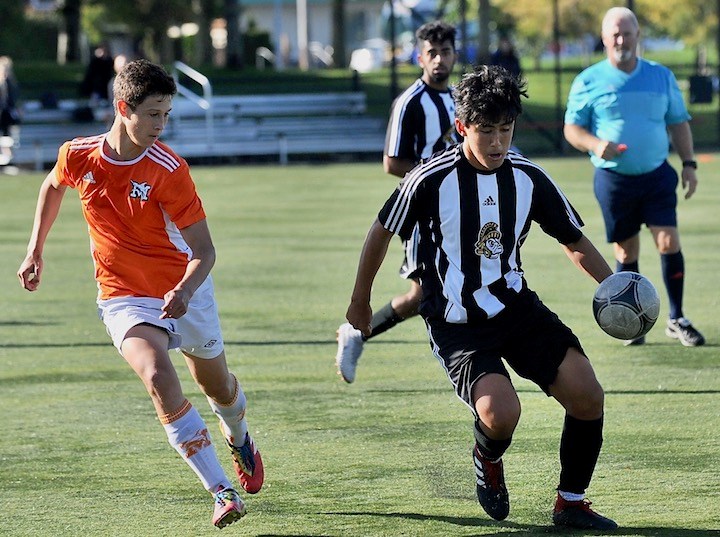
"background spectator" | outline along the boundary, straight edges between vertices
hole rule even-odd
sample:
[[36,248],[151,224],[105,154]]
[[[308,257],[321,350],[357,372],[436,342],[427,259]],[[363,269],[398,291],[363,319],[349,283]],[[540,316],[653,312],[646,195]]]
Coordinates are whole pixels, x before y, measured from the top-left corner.
[[10,137],[10,140],[3,140],[0,144],[0,164],[4,165],[8,163],[12,156],[11,148],[13,144],[13,127],[20,123],[20,114],[17,106],[19,94],[19,88],[13,72],[13,66],[12,59],[7,56],[0,56],[0,137]]
[[108,84],[114,75],[113,59],[108,48],[104,43],[95,48],[94,54],[89,63],[80,86],[80,95],[89,98],[92,104],[96,104],[99,101],[107,101],[109,96],[108,93]]
[[521,69],[519,58],[511,41],[507,36],[504,36],[499,39],[497,50],[491,55],[491,65],[497,65],[503,67],[516,77],[520,75]]

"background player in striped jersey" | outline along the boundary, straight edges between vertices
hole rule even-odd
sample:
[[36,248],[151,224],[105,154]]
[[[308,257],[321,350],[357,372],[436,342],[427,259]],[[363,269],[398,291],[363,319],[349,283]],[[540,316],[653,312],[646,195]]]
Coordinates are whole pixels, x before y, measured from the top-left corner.
[[[457,58],[455,47],[456,29],[443,21],[434,21],[421,26],[416,32],[418,63],[422,69],[422,75],[394,101],[387,130],[383,162],[385,172],[401,178],[423,159],[460,141],[454,122],[454,105],[450,88],[450,77]],[[355,380],[357,362],[362,352],[365,341],[382,333],[408,318],[416,316],[422,295],[422,289],[418,281],[420,267],[417,260],[418,236],[416,232],[404,242],[405,258],[399,274],[410,281],[410,290],[405,294],[396,296],[373,315],[371,334],[364,335],[346,322],[338,328],[338,351],[336,357],[338,372],[346,382],[351,383]]]
[[521,97],[526,96],[524,83],[499,66],[479,66],[474,73],[466,74],[454,90],[456,126],[464,141],[437,154],[407,174],[396,191],[388,199],[371,228],[362,251],[347,320],[365,334],[370,334],[372,314],[370,305],[372,284],[394,233],[407,238],[415,226],[419,226],[423,297],[419,312],[425,319],[433,351],[445,370],[459,398],[468,405],[474,417],[476,488],[479,503],[491,517],[500,521],[509,515],[509,497],[504,481],[502,456],[509,446],[520,415],[520,402],[501,357],[522,377],[530,379],[566,409],[560,448],[561,471],[553,518],[555,525],[610,530],[617,527],[615,522],[591,510],[585,496],[601,449],[605,395],[577,338],[527,285],[521,265],[520,250],[534,221],[561,244],[572,263],[599,283],[613,272],[595,247],[581,232],[582,221],[559,188],[541,168],[510,149],[515,121],[522,110]]
[[259,492],[265,476],[261,458],[248,431],[245,415],[246,398],[236,378],[228,371],[210,271],[215,261],[215,252],[204,211],[186,162],[158,140],[166,124],[177,85],[163,68],[141,59],[125,65],[114,81],[115,119],[108,133],[92,137],[75,139],[62,145],[57,162],[41,186],[28,253],[17,272],[22,286],[32,292],[38,288],[43,271],[43,250],[49,232],[59,212],[65,190],[69,187],[78,190],[91,241],[92,255],[99,292],[97,301],[101,318],[117,349],[145,384],[171,445],[176,449],[214,498],[213,524],[222,528],[242,517],[246,507],[220,465],[205,422],[184,395],[168,351],[178,347],[184,355],[190,371],[220,421],[221,430],[231,452],[241,485],[249,493]]
[[[608,58],[589,67],[578,75],[571,86],[565,118],[564,134],[569,143],[579,150],[588,152],[595,167],[594,191],[600,205],[605,223],[607,241],[613,243],[617,271],[639,271],[640,231],[642,223],[648,226],[660,256],[662,274],[669,301],[669,315],[665,330],[666,335],[681,342],[685,346],[699,346],[705,344],[705,338],[683,314],[683,299],[685,264],[681,247],[676,215],[678,175],[667,161],[670,139],[682,162],[681,178],[686,200],[694,194],[698,183],[689,115],[675,77],[667,67],[636,56],[640,33],[637,17],[629,8],[615,7],[607,11],[602,24],[602,38]],[[643,336],[626,342],[627,346],[644,344]]]

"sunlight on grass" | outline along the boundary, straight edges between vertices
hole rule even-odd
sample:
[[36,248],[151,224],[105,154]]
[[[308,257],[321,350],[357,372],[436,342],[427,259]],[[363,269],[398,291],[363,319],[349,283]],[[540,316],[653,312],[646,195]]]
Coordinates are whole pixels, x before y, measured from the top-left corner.
[[[421,320],[411,320],[367,345],[354,385],[344,385],[334,371],[335,329],[343,319],[364,234],[395,183],[375,164],[193,168],[219,256],[214,275],[231,369],[238,375],[248,396],[248,421],[266,462],[267,482],[261,494],[246,497],[249,515],[225,533],[241,535],[349,536],[446,535],[547,535],[558,472],[557,451],[562,423],[562,410],[529,382],[514,377],[523,407],[521,422],[504,462],[513,506],[508,520],[499,524],[485,517],[474,496],[471,419],[431,354]],[[0,317],[0,400],[6,433],[0,439],[0,534],[14,536],[213,536],[210,498],[168,444],[143,387],[110,344],[93,306],[95,293],[86,233],[75,194],[69,192],[46,249],[42,289],[33,294],[22,291],[14,275],[25,251],[41,174],[25,174],[0,180],[2,240],[0,261],[5,280]],[[720,197],[720,159],[710,154],[700,170],[701,187],[694,199],[680,202],[679,211],[687,269],[686,310],[709,340],[704,348],[686,349],[664,337],[661,322],[668,312],[663,291],[661,318],[644,347],[626,348],[603,334],[592,320],[590,301],[595,285],[570,264],[557,244],[534,226],[524,250],[523,262],[529,283],[580,337],[607,392],[605,445],[588,495],[598,509],[619,522],[621,536],[702,537],[719,536],[718,494],[720,449],[718,293],[714,270],[720,263],[717,208]],[[592,170],[585,158],[541,159],[586,221],[585,231],[610,261],[611,248],[604,243],[602,224],[592,193]],[[394,240],[375,287],[376,306],[407,286],[397,275],[402,250]],[[214,418],[178,356],[175,361],[186,392],[215,432]],[[662,290],[659,260],[644,231],[640,268]],[[220,444],[222,463],[231,474],[231,461]]]

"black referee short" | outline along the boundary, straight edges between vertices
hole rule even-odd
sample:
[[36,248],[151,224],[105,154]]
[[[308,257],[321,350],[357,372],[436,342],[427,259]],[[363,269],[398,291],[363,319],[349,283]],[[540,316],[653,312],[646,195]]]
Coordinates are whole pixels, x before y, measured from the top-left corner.
[[479,378],[488,373],[498,373],[510,378],[502,357],[519,376],[535,382],[547,395],[549,387],[555,380],[558,368],[569,348],[574,347],[584,354],[578,338],[558,317],[542,303],[535,292],[524,289],[513,304],[491,319],[475,323],[459,324],[427,319],[426,322],[433,352],[444,368],[458,396],[475,412],[472,396],[472,387]]

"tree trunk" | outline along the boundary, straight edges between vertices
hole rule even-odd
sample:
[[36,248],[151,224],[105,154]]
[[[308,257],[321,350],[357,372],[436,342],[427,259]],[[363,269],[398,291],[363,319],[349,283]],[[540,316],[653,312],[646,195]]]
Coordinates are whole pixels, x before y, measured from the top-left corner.
[[335,67],[347,67],[347,62],[345,40],[345,0],[333,0],[332,4],[333,28],[333,58]]
[[480,0],[479,3],[478,15],[479,31],[478,41],[477,64],[485,64],[489,63],[490,57],[490,31],[491,13],[489,0]]
[[198,33],[195,37],[194,63],[197,65],[207,65],[212,63],[212,49],[210,33],[210,25],[212,2],[211,0],[193,0],[193,13],[195,18],[195,22],[198,26]]
[[68,62],[76,62],[80,60],[80,16],[81,0],[66,0],[62,9],[62,23],[61,34],[64,34],[66,41],[64,60]]
[[224,0],[224,11],[227,27],[226,67],[243,68],[242,40],[240,25],[240,17],[241,9],[240,0]]

